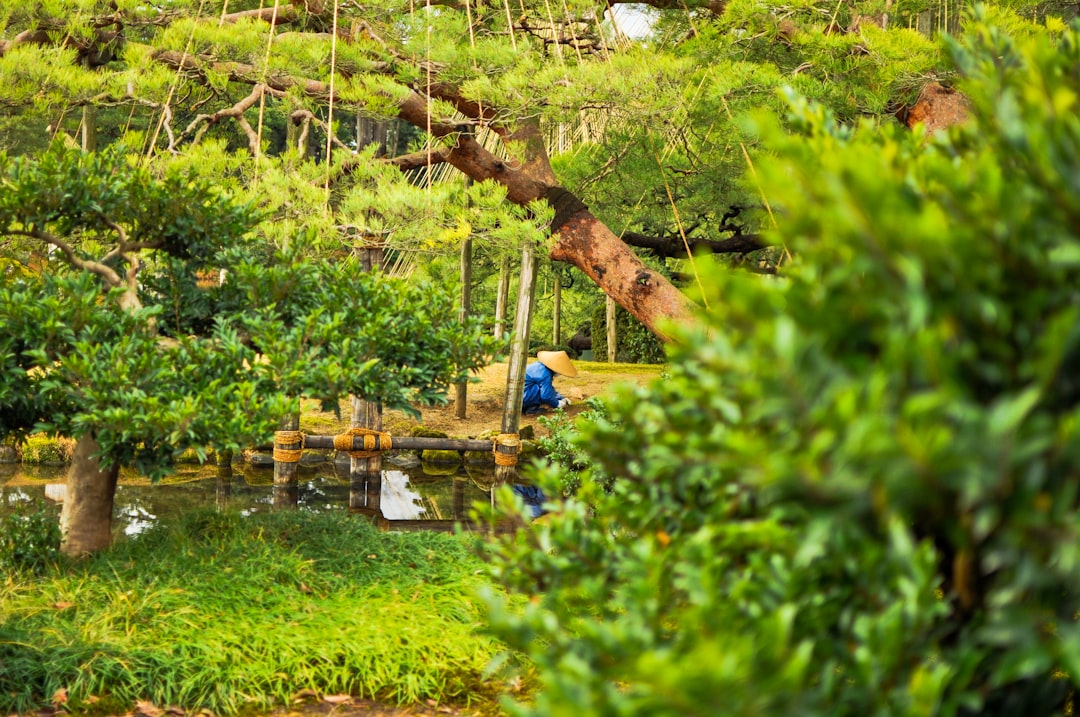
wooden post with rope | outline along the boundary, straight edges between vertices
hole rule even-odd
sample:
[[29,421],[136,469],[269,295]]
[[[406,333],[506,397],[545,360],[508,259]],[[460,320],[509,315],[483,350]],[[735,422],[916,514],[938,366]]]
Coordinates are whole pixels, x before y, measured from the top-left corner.
[[299,430],[299,413],[283,417],[279,425],[279,430],[275,432],[273,452],[274,462],[274,479],[273,504],[275,508],[295,507],[298,503],[298,468],[304,445],[304,435]]
[[[354,493],[368,496],[373,493],[377,494],[381,493],[381,478],[382,466],[381,453],[369,451],[364,452],[350,451],[350,507],[352,507],[352,497]],[[380,403],[354,397],[352,403],[351,428],[364,430],[377,432],[382,430],[382,407]],[[381,268],[384,257],[384,251],[381,238],[368,235],[363,238],[363,244],[354,249],[358,256],[364,271],[371,272]]]

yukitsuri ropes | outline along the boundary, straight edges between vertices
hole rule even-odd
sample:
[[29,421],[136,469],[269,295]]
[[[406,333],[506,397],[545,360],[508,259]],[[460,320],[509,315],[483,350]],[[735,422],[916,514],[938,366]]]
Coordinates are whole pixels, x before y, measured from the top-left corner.
[[344,433],[332,436],[307,435],[300,431],[275,431],[274,450],[274,462],[291,463],[299,462],[304,448],[331,448],[348,453],[353,458],[370,458],[392,448],[405,449],[424,449],[470,451],[492,451],[497,466],[515,466],[522,442],[517,434],[503,433],[492,439],[456,439],[429,437],[394,437],[387,433],[363,428],[352,428]]

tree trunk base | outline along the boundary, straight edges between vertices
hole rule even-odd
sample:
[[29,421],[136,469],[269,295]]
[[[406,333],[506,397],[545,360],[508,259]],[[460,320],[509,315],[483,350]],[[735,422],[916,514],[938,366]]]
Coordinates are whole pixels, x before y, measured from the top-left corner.
[[119,471],[119,465],[102,470],[94,454],[100,449],[96,441],[91,435],[84,435],[76,444],[72,463],[67,476],[65,497],[60,521],[63,538],[61,549],[65,555],[78,558],[109,548],[112,541],[112,517],[115,493]]

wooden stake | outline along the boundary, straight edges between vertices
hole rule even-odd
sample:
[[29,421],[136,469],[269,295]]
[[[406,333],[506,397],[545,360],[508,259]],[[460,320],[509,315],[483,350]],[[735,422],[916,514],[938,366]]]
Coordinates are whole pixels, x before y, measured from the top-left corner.
[[[277,508],[295,508],[298,504],[298,461],[286,462],[275,459],[274,471],[273,506]],[[284,416],[279,423],[279,431],[299,431],[299,413]],[[293,451],[302,449],[302,441],[298,439],[285,443],[281,443],[275,438],[274,452],[281,450]]]
[[555,263],[553,266],[555,274],[554,279],[553,302],[553,334],[552,341],[553,345],[558,346],[561,344],[561,302],[562,278],[561,265]]
[[[468,318],[471,306],[472,252],[472,238],[467,238],[462,244],[460,258],[460,279],[461,283],[460,298],[460,309],[459,316],[462,322]],[[459,419],[465,419],[467,412],[467,382],[456,383],[455,417]]]
[[616,302],[609,295],[606,300],[606,319],[607,341],[607,361],[615,364],[617,355]]
[[[507,384],[501,429],[503,434],[517,434],[520,422],[525,372],[528,355],[528,346],[536,282],[536,258],[534,246],[529,242],[524,242],[522,249],[522,257],[519,287],[513,337],[509,358]],[[496,483],[508,482],[516,475],[516,466],[508,466],[496,465]]]
[[[351,426],[382,431],[382,404],[354,397],[352,404]],[[381,478],[382,463],[381,454],[370,458],[350,458],[350,482],[354,490],[359,484],[378,482]],[[371,272],[381,267],[384,256],[383,248],[372,240],[368,245],[357,249],[364,271]],[[375,490],[381,490],[380,486]]]
[[510,273],[510,257],[504,256],[501,261],[496,303],[494,331],[494,337],[501,340],[505,334],[505,326],[507,315],[507,308],[509,295]]

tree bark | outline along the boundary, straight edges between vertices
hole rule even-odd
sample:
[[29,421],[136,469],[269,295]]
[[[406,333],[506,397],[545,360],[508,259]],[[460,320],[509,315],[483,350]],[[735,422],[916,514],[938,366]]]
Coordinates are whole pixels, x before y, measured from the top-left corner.
[[697,238],[690,238],[684,243],[681,236],[652,236],[639,233],[627,232],[622,235],[622,241],[633,247],[647,249],[658,257],[687,258],[687,243],[693,252],[700,250],[715,254],[744,254],[762,249],[770,246],[757,234],[737,234],[726,239],[716,240]]
[[558,230],[557,240],[549,253],[552,259],[569,263],[579,268],[621,306],[661,339],[669,341],[670,335],[665,323],[689,319],[694,310],[692,302],[664,277],[646,266],[611,230],[587,210],[577,210]]
[[111,545],[113,501],[119,472],[118,464],[102,470],[95,455],[100,448],[92,433],[83,435],[77,442],[72,462],[67,475],[65,496],[60,521],[63,538],[61,549],[64,554],[78,558],[107,548]]

